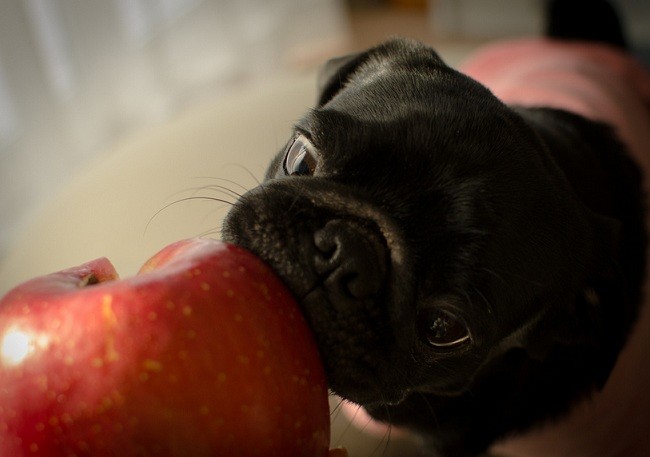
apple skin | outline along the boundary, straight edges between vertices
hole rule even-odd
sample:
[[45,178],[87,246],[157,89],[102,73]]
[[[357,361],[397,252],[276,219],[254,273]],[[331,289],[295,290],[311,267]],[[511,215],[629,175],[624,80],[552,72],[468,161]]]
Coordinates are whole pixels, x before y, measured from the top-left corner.
[[268,267],[246,250],[212,240],[195,238],[171,244],[149,260],[137,275],[121,280],[108,260],[103,258],[63,271],[34,279],[14,288],[0,302],[0,456],[267,456],[327,456],[330,430],[326,380],[313,338],[290,293]]

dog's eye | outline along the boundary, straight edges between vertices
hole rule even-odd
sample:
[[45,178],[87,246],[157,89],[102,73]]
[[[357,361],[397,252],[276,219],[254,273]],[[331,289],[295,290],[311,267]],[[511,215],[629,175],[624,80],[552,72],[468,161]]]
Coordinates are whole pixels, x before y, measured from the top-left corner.
[[313,174],[317,164],[317,158],[312,143],[303,135],[298,135],[289,145],[286,151],[283,165],[284,171],[286,175],[311,175]]
[[463,319],[448,310],[441,308],[426,309],[421,311],[418,317],[420,335],[425,343],[435,348],[448,349],[456,348],[466,342],[470,341],[471,337],[468,329]]

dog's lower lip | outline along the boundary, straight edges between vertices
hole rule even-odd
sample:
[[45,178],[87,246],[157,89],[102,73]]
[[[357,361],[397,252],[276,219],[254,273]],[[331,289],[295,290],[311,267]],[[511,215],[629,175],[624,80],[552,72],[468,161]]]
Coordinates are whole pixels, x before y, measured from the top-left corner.
[[399,404],[403,402],[407,395],[407,392],[402,393],[390,398],[386,398],[381,402],[385,405],[394,406]]
[[387,392],[379,392],[374,389],[366,388],[356,392],[344,392],[333,389],[334,393],[347,401],[369,408],[382,408],[386,406],[393,406],[399,404],[404,400],[405,396],[403,395],[387,396]]
[[312,286],[308,287],[307,291],[299,296],[297,298],[299,303],[303,303],[307,300],[308,300],[310,295],[311,295],[320,289],[322,286],[323,281],[319,280]]
[[363,405],[370,408],[374,407],[379,408],[386,406],[393,406],[398,405],[403,402],[410,392],[411,391],[405,390],[401,392],[394,392],[390,393],[385,391],[381,393],[381,399],[370,402],[367,402]]

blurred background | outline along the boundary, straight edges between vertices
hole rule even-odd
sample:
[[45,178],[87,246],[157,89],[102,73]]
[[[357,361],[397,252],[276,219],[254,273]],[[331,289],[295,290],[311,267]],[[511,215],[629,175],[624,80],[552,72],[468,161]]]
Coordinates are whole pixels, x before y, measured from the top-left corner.
[[[135,132],[166,121],[207,98],[217,98],[237,88],[289,73],[312,71],[328,57],[360,49],[393,34],[415,37],[439,47],[450,59],[461,58],[467,47],[490,38],[539,33],[542,25],[542,0],[93,0],[0,0],[0,261],[33,213],[44,206],[80,169],[115,144]],[[650,0],[618,0],[618,4],[629,27],[635,51],[644,56],[650,47]]]

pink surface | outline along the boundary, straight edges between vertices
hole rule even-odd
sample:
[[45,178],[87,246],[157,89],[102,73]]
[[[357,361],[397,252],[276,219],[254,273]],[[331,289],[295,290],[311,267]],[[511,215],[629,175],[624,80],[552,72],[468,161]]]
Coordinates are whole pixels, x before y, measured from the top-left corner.
[[648,171],[650,162],[650,73],[641,64],[612,47],[588,43],[570,43],[541,39],[528,39],[497,43],[481,49],[460,68],[462,72],[484,84],[500,99],[506,103],[528,106],[545,106],[565,109],[595,120],[604,121],[615,126],[620,136],[627,144],[635,158]]

